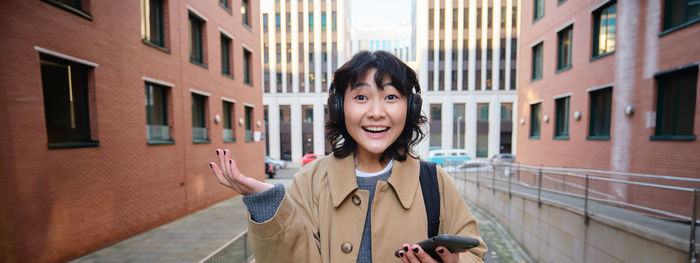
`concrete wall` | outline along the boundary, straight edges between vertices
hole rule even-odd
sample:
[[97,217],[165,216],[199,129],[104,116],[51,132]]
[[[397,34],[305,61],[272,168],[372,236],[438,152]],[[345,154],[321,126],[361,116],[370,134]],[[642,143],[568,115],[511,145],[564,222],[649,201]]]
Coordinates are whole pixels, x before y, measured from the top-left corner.
[[578,263],[621,262],[688,262],[688,243],[656,235],[653,230],[638,226],[632,226],[608,217],[597,215],[591,215],[589,224],[585,226],[583,213],[581,209],[550,202],[543,202],[539,208],[537,198],[514,194],[510,199],[507,192],[498,191],[494,193],[491,188],[482,183],[478,188],[475,182],[458,180],[456,184],[469,199],[496,217],[500,222],[537,262],[574,262]]

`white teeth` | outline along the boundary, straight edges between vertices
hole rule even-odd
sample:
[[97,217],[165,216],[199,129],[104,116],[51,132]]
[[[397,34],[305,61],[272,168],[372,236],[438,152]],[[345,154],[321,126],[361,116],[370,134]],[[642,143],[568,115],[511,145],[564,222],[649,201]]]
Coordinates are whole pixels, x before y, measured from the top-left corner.
[[372,132],[382,132],[389,129],[387,128],[389,127],[364,127],[365,130]]

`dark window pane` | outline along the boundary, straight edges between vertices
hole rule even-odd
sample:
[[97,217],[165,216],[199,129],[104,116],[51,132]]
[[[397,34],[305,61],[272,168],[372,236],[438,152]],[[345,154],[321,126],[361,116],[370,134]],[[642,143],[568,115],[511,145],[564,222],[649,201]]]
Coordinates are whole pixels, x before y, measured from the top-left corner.
[[250,73],[251,65],[251,57],[252,53],[246,50],[244,50],[243,55],[244,62],[243,64],[244,68],[243,79],[244,83],[248,84],[252,84],[251,81],[251,71]]
[[170,140],[169,130],[167,118],[168,111],[167,110],[167,87],[153,83],[145,82],[146,101],[147,123],[147,132],[148,140]]
[[192,116],[193,138],[195,140],[207,140],[206,120],[205,113],[206,113],[205,109],[206,97],[201,95],[192,94],[191,98],[192,110]]
[[190,59],[201,64],[204,64],[203,57],[202,42],[202,28],[203,22],[199,19],[191,14],[190,14],[189,18],[190,24],[189,28],[190,34]]
[[557,99],[555,102],[556,111],[555,126],[555,136],[568,136],[569,134],[568,125],[569,127],[569,103],[570,97],[564,97],[566,98]]
[[615,1],[601,8],[593,13],[594,17],[594,25],[593,48],[593,57],[609,53],[615,51],[616,34],[615,36],[616,6]]
[[221,50],[222,70],[222,74],[228,75],[232,75],[231,72],[230,53],[231,39],[230,39],[223,35],[221,35]]
[[700,18],[700,2],[693,0],[666,0],[664,8],[664,30],[667,30],[693,20]]
[[558,52],[557,69],[562,69],[571,66],[572,44],[572,36],[573,28],[574,27],[570,26],[565,29],[559,32],[558,33]]
[[541,103],[538,103],[530,105],[530,137],[538,137],[540,136],[541,114]]
[[543,43],[538,44],[532,48],[532,80],[540,79],[542,76],[542,59],[543,61],[542,55]]
[[48,139],[49,144],[54,143],[77,142],[91,142],[88,84],[87,80],[90,67],[80,64],[44,54],[40,54],[41,66],[41,73],[44,98],[44,104],[46,124]]
[[657,77],[658,91],[657,106],[656,135],[693,135],[693,131],[695,114],[695,103],[697,94],[698,66],[688,68],[673,72]]
[[252,129],[253,123],[252,125],[253,119],[252,121],[253,115],[253,108],[251,107],[246,106],[245,109],[245,129],[246,141],[253,141],[253,134]]
[[612,87],[590,92],[590,111],[589,136],[610,136],[611,105],[612,101]]
[[147,35],[145,36],[148,41],[158,46],[165,47],[164,40],[163,23],[164,25],[163,11],[163,7],[162,0],[148,0],[149,12],[144,20],[148,22],[146,26]]

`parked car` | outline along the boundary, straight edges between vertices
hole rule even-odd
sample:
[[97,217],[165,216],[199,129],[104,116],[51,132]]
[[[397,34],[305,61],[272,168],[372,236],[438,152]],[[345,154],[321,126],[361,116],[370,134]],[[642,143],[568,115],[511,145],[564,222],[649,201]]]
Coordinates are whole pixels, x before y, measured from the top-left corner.
[[313,153],[308,153],[302,157],[302,162],[301,160],[302,166],[307,164],[321,157],[322,157],[322,155]]
[[431,150],[429,154],[429,161],[434,162],[439,165],[443,166],[448,165],[455,163],[458,163],[473,159],[468,155],[468,151],[464,149],[449,149],[445,150]]
[[511,153],[499,153],[501,154],[497,154],[491,157],[491,162],[494,163],[502,163],[500,162],[507,163],[513,163],[515,160],[515,155]]
[[270,178],[274,178],[275,174],[276,176],[277,169],[273,166],[272,166],[267,162],[265,162],[265,172],[269,179]]
[[268,156],[265,156],[265,162],[269,164],[274,167],[277,170],[281,169],[286,168],[286,162],[282,160],[277,160],[272,158]]

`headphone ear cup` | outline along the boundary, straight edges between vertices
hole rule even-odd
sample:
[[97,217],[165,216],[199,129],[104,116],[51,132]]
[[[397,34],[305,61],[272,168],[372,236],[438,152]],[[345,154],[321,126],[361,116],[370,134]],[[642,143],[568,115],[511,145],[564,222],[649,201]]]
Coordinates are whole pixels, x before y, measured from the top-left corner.
[[343,120],[344,115],[343,110],[343,102],[342,98],[340,94],[336,92],[332,92],[334,93],[331,93],[328,99],[328,104],[329,116],[333,122],[342,122]]
[[408,106],[407,123],[413,123],[419,118],[421,109],[422,107],[422,98],[419,93],[414,93],[409,96],[408,102]]

